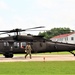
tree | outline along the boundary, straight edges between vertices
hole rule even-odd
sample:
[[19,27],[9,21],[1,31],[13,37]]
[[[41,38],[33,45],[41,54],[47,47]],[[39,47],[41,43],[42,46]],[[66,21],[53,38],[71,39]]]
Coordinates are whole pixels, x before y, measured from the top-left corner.
[[52,29],[41,33],[41,32],[37,35],[41,35],[48,39],[52,38],[52,37],[62,34],[71,33],[69,32],[74,32],[74,30],[69,29],[71,28],[67,28],[63,27],[65,28],[52,28]]

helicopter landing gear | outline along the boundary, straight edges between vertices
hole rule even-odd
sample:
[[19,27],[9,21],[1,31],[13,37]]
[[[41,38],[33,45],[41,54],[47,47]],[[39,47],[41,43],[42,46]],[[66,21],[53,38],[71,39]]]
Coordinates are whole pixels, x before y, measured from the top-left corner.
[[11,52],[6,52],[3,54],[5,57],[6,58],[12,58],[13,57],[13,53]]
[[75,53],[71,51],[69,51],[69,52],[75,56]]

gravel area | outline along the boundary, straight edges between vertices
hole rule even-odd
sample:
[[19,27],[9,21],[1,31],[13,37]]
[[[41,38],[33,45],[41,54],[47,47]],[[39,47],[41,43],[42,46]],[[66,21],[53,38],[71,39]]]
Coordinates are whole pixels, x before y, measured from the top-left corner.
[[72,55],[33,55],[31,60],[28,55],[26,59],[25,60],[24,56],[15,56],[12,58],[6,58],[2,56],[0,56],[0,62],[22,62],[23,60],[23,62],[36,61],[44,61],[42,62],[49,61],[75,61],[75,57]]

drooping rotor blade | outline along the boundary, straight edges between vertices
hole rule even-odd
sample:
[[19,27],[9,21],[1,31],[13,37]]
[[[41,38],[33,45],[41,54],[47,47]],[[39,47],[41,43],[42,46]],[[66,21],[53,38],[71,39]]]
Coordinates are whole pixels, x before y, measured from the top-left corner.
[[7,34],[7,32],[3,32],[5,33],[0,33],[0,35],[5,34]]
[[19,32],[26,31],[39,28],[44,28],[44,26],[38,26],[40,27],[36,27],[24,29],[17,29],[19,28],[11,30],[6,30],[0,31],[1,32],[5,32],[0,34],[0,35],[10,33],[12,33],[16,32],[18,36],[18,34]]
[[19,32],[28,30],[32,29],[43,28],[45,27],[43,26],[38,26],[40,27],[36,27],[24,29],[18,29],[18,28],[11,30],[6,30],[0,31],[1,32],[11,33],[12,32]]
[[40,28],[44,28],[44,26],[38,26],[40,27],[36,27],[24,29],[17,29],[19,28],[11,30],[7,33],[16,32],[27,31],[28,30]]
[[3,30],[1,31],[0,32],[9,32],[11,30]]
[[0,35],[4,34],[8,34],[6,35],[11,36],[10,34],[6,33],[1,33]]

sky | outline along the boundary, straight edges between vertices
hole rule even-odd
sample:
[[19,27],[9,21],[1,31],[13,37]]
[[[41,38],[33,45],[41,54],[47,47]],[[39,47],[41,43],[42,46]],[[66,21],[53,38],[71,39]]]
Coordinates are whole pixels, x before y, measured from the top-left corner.
[[[55,27],[69,27],[71,29],[75,30],[75,0],[0,0],[0,30],[9,30],[17,28],[23,29],[30,28],[38,26],[44,26],[46,27],[42,29],[44,29],[49,30]],[[39,32],[28,32],[31,33],[36,34]]]

